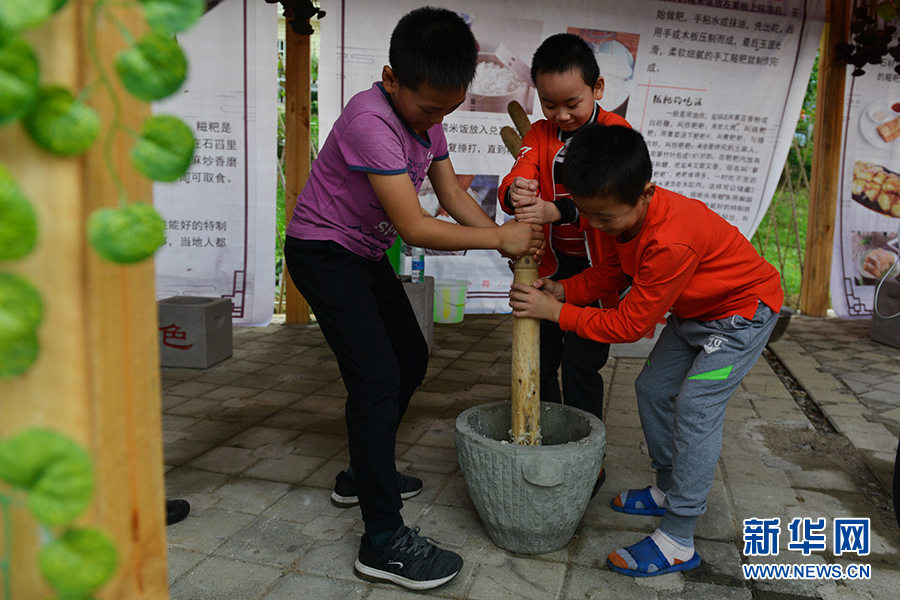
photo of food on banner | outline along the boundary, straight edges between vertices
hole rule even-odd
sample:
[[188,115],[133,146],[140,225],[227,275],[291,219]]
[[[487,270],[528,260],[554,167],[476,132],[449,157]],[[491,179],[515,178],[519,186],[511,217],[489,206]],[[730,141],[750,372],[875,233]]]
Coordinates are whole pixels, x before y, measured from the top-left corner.
[[851,235],[852,247],[852,255],[858,275],[856,285],[876,285],[884,278],[900,280],[900,266],[898,266],[898,243],[897,232],[863,231],[853,231]]
[[520,19],[490,15],[462,14],[475,36],[479,51],[475,77],[470,86],[465,100],[458,110],[477,112],[507,113],[508,104],[513,101],[518,102],[528,114],[533,114],[535,99],[535,91],[530,75],[531,56],[541,41],[543,26],[541,21]]
[[570,27],[567,32],[583,38],[593,50],[604,82],[604,94],[599,103],[604,110],[625,117],[633,81],[635,60],[639,39],[639,34]]
[[876,100],[868,104],[860,114],[859,121],[859,130],[864,140],[874,147],[881,150],[890,150],[900,135],[900,93],[895,97],[887,97]]
[[[499,175],[476,175],[456,174],[461,187],[466,190],[492,219],[496,220],[498,204],[497,196],[499,181]],[[451,222],[456,222],[440,205],[432,187],[430,180],[426,177],[421,187],[418,195],[420,203],[424,212],[432,217]],[[429,249],[425,249],[425,254],[447,256],[454,255],[463,256],[468,251],[445,251]]]

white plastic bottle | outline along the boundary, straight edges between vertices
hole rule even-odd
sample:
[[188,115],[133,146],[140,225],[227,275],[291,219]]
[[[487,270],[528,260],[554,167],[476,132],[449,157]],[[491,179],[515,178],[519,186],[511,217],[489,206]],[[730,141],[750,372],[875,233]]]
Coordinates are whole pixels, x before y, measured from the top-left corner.
[[422,248],[409,246],[411,261],[411,281],[415,283],[424,283],[424,249]]

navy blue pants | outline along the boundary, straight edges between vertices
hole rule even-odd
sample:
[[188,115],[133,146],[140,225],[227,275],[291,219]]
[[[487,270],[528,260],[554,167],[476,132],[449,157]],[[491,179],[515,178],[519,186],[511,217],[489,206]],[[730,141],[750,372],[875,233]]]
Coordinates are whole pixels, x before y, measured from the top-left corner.
[[[602,420],[603,412],[604,384],[599,371],[607,362],[610,350],[609,344],[580,337],[575,333],[561,330],[558,323],[543,319],[540,324],[540,401],[561,403],[592,413]],[[551,279],[555,281],[568,278],[585,270],[589,265],[587,257],[574,257],[557,253],[558,269]],[[560,392],[559,373],[561,366],[562,392]],[[595,303],[589,306],[600,306]]]
[[386,256],[377,261],[368,260],[331,241],[301,240],[287,236],[285,244],[285,262],[293,282],[309,304],[326,340],[336,357],[347,393],[345,409],[350,457],[366,532],[371,535],[394,530],[404,524],[400,512],[402,506],[395,462],[395,447],[397,430],[412,395],[424,379],[428,361],[428,348],[411,305],[400,281]]

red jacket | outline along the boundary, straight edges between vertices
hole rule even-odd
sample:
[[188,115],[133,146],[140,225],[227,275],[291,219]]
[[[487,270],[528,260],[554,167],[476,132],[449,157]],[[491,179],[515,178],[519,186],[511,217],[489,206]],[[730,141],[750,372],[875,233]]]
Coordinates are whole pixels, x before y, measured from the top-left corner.
[[[567,299],[560,313],[560,328],[593,340],[610,343],[633,342],[652,331],[666,312],[682,318],[709,321],[740,315],[751,320],[760,301],[777,313],[781,308],[784,297],[778,270],[761,257],[740,231],[702,203],[657,186],[640,232],[634,239],[624,242],[591,228],[591,245],[599,245],[604,260],[573,277],[562,281]],[[630,279],[633,286],[616,309],[582,308],[587,304],[623,287]]]
[[[515,177],[538,180],[542,200],[553,202],[554,192],[557,188],[554,178],[554,163],[557,155],[564,147],[559,128],[545,119],[534,122],[524,138],[521,149],[511,170],[503,179],[498,189],[498,195],[501,207],[507,214],[514,214],[514,210],[505,204],[506,194]],[[540,277],[549,277],[556,272],[558,263],[554,250],[548,242],[539,270]],[[606,125],[619,125],[630,127],[629,123],[619,115],[605,111],[598,106],[597,122]],[[590,264],[599,264],[598,248],[586,242]],[[543,225],[544,240],[552,240],[552,224]]]

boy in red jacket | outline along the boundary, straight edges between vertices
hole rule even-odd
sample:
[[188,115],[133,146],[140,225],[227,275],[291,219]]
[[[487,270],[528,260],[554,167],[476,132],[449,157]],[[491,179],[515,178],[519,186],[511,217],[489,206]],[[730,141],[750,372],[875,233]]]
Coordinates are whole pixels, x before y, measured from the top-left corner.
[[[776,322],[783,298],[778,271],[761,257],[739,230],[700,202],[658,187],[651,182],[652,166],[642,135],[626,127],[587,125],[571,140],[565,163],[566,185],[600,248],[603,262],[559,283],[542,277],[532,287],[515,283],[510,293],[513,316],[547,319],[560,323],[561,329],[607,343],[636,342],[669,311],[666,324],[635,384],[641,423],[657,478],[656,486],[623,492],[610,503],[613,509],[623,513],[662,516],[658,529],[637,544],[611,552],[606,562],[612,570],[632,576],[648,576],[696,568],[701,561],[692,544],[697,519],[704,512],[721,446],[726,402],[758,359]],[[629,280],[633,286],[616,309],[584,308],[592,301],[620,288]]]
[[[522,222],[544,224],[544,240],[550,240],[538,273],[555,281],[576,275],[597,261],[596,247],[590,247],[577,225],[577,210],[562,180],[561,170],[568,143],[577,130],[588,123],[630,126],[624,118],[600,108],[598,101],[603,97],[604,85],[594,53],[588,44],[576,34],[556,34],[544,40],[532,57],[531,73],[545,118],[534,123],[525,137],[513,168],[502,181],[498,191],[502,209]],[[540,328],[541,350],[540,388],[542,401],[559,402],[590,412],[602,420],[603,396],[603,380],[599,372],[608,359],[610,344],[580,337],[577,333],[563,331],[555,322],[543,321]],[[605,307],[615,306],[619,296],[613,294],[602,300]],[[594,490],[595,495],[606,476],[602,470]],[[562,396],[557,374],[562,366]]]

